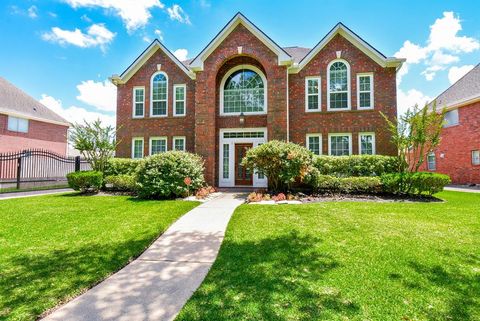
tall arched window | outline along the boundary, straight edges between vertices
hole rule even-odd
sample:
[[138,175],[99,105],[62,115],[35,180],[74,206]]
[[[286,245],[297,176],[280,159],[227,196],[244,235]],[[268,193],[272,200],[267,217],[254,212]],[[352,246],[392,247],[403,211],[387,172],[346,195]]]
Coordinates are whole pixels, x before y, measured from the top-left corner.
[[221,85],[221,114],[238,114],[243,113],[245,114],[266,113],[266,79],[261,71],[252,66],[238,66],[227,73],[224,78]]
[[166,74],[162,72],[157,72],[152,76],[151,83],[151,99],[150,116],[154,117],[157,116],[167,116],[168,114],[167,108],[168,94],[168,79]]
[[342,60],[337,60],[331,62],[328,67],[328,110],[335,110],[350,109],[350,70],[349,66],[347,62]]

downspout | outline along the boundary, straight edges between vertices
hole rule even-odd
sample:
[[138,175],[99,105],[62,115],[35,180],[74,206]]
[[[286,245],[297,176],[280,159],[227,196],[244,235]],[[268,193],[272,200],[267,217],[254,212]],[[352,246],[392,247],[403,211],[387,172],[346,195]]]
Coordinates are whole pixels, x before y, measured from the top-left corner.
[[289,72],[290,66],[286,68],[286,104],[287,112],[286,117],[287,125],[287,137],[286,141],[289,142]]

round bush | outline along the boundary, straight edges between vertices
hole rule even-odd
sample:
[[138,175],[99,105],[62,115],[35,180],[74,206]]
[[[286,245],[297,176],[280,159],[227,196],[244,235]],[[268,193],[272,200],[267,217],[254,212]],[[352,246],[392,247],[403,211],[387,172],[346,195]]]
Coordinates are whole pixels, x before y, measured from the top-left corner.
[[136,181],[135,176],[131,175],[128,175],[122,174],[120,175],[113,175],[105,177],[104,181],[107,188],[114,191],[132,192],[135,191],[136,187]]
[[140,198],[166,198],[183,197],[190,193],[193,193],[205,184],[204,175],[204,164],[202,158],[196,154],[180,151],[171,151],[162,153],[147,158],[137,167],[137,191]]
[[79,191],[83,193],[90,192],[97,192],[102,186],[103,180],[103,176],[101,172],[95,171],[77,171],[79,172],[74,172],[67,174],[68,185],[73,189]]
[[118,158],[110,158],[107,162],[104,171],[104,176],[106,177],[114,175],[135,175],[136,170],[139,165],[143,160],[143,159]]

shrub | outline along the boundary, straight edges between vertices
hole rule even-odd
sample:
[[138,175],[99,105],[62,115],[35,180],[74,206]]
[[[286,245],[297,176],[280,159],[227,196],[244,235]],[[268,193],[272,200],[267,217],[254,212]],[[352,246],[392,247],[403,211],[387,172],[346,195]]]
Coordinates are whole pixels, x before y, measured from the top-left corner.
[[258,170],[265,174],[271,187],[275,191],[283,190],[290,188],[291,184],[297,181],[302,181],[311,168],[313,153],[304,147],[293,143],[289,143],[280,141],[273,140],[249,150],[241,163],[252,170]]
[[450,177],[448,175],[426,172],[417,172],[415,173],[404,173],[386,174],[381,177],[382,183],[385,191],[394,194],[403,194],[420,195],[424,194],[431,195],[442,191],[445,186],[451,183]]
[[104,181],[104,182],[108,189],[110,189],[116,191],[132,192],[135,191],[136,187],[136,180],[135,176],[131,175],[122,174],[118,175],[111,175],[106,177]]
[[137,171],[137,191],[139,196],[143,198],[171,198],[184,196],[201,188],[205,182],[203,173],[204,169],[202,158],[196,154],[180,151],[168,151],[170,152],[161,153],[147,158],[139,164]]
[[115,175],[134,175],[139,165],[143,160],[124,158],[110,158],[107,163],[105,167],[104,174],[105,177]]
[[313,163],[315,168],[317,168],[320,174],[341,177],[345,177],[380,176],[384,174],[397,172],[398,168],[398,159],[392,156],[372,155],[352,155],[350,156],[315,156]]
[[68,185],[73,189],[79,191],[83,193],[90,192],[97,192],[102,186],[103,181],[102,177],[102,173],[97,171],[80,171],[78,172],[74,172],[67,174]]
[[359,194],[374,194],[382,191],[382,183],[379,177],[348,177],[344,178],[321,174],[317,171],[312,171],[308,178],[308,182],[313,191],[323,193],[336,193]]

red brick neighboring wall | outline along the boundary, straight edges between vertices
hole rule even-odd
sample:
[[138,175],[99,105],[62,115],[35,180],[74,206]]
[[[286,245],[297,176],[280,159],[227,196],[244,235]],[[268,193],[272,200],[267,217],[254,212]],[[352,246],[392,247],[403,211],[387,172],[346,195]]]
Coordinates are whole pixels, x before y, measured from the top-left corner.
[[29,120],[29,128],[28,133],[13,132],[8,130],[8,116],[0,113],[0,153],[20,151],[27,149],[43,149],[51,151],[60,155],[66,155],[67,147],[67,131],[68,127],[60,125],[43,122],[35,120]]
[[[459,108],[459,125],[448,127],[442,130],[440,146],[434,151],[436,156],[436,168],[435,172],[446,174],[450,176],[453,183],[460,184],[468,184],[473,183],[480,184],[480,165],[472,165],[472,150],[480,150],[480,101],[473,104]],[[428,171],[426,159],[420,170]],[[440,154],[443,154],[443,159]]]
[[[117,138],[120,142],[117,148],[116,157],[131,157],[132,137],[144,137],[144,155],[148,157],[149,149],[149,138],[155,136],[168,136],[167,149],[171,151],[174,136],[186,136],[186,147],[187,151],[194,152],[195,97],[195,82],[173,61],[164,53],[158,49],[153,56],[130,78],[126,84],[117,86],[117,127],[118,129]],[[161,64],[161,70],[167,74],[168,78],[168,99],[167,103],[168,117],[150,117],[150,83],[152,75],[157,71],[157,64]],[[173,86],[176,84],[186,84],[186,116],[182,117],[173,116]],[[145,86],[145,118],[132,118],[133,102],[133,86]]]
[[[383,68],[344,38],[337,34],[298,74],[291,74],[289,78],[290,96],[290,137],[291,141],[305,146],[306,134],[311,133],[322,133],[322,150],[324,155],[328,155],[328,133],[352,133],[352,154],[358,154],[358,132],[375,132],[376,148],[376,154],[395,155],[396,151],[395,146],[390,142],[391,137],[380,111],[393,120],[397,111],[396,102],[396,73],[395,68]],[[351,111],[327,111],[327,65],[333,60],[337,58],[336,52],[341,50],[341,58],[347,61],[350,65],[351,105]],[[365,73],[373,71],[374,85],[374,110],[357,110],[357,73]],[[305,112],[305,79],[309,76],[321,76],[321,112]]]

